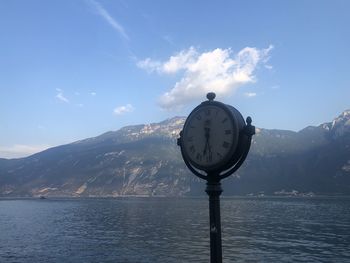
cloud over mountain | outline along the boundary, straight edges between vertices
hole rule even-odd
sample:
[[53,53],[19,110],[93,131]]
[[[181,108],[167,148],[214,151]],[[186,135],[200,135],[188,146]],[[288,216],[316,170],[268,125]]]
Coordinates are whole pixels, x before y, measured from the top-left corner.
[[207,92],[212,91],[221,96],[226,96],[234,93],[237,89],[245,84],[250,83],[256,80],[254,73],[259,64],[266,64],[273,46],[271,45],[265,49],[260,49],[249,47],[244,48],[235,54],[231,49],[222,49],[218,48],[211,51],[200,53],[193,47],[179,52],[165,61],[159,61],[148,58],[138,62],[137,66],[151,73],[156,72],[160,74],[179,74],[180,78],[169,91],[165,92],[159,99],[159,105],[165,109],[172,109],[180,107],[204,97]]
[[127,113],[132,112],[134,111],[134,107],[130,104],[126,104],[126,105],[116,107],[113,112],[116,115],[121,115]]

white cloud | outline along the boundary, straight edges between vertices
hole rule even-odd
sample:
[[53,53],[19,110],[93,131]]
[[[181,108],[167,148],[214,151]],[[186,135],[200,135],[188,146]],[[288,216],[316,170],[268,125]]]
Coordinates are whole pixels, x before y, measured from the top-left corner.
[[98,2],[94,0],[90,0],[89,2],[93,5],[98,14],[117,31],[122,38],[126,40],[129,40],[129,37],[126,32],[124,28],[116,19],[112,17],[106,9],[102,7],[102,5]]
[[113,112],[116,115],[121,115],[127,113],[132,112],[134,111],[134,107],[130,104],[127,104],[127,105],[116,107]]
[[63,90],[61,89],[57,89],[55,90],[59,93],[56,94],[56,98],[63,102],[68,103],[69,103],[69,101],[63,94]]
[[218,48],[214,50],[202,53],[199,53],[194,47],[181,51],[164,62],[156,61],[149,58],[138,62],[137,66],[150,72],[156,72],[166,74],[171,74],[183,72],[181,79],[167,92],[160,97],[159,103],[162,108],[168,109],[172,109],[180,107],[193,101],[203,99],[207,92],[213,91],[219,96],[223,97],[232,94],[239,88],[245,84],[257,81],[254,73],[260,63],[265,65],[268,61],[270,52],[274,46],[270,45],[267,49],[260,49],[247,47],[235,54],[229,49],[222,49]]
[[188,67],[189,67],[191,63],[194,63],[194,59],[197,55],[197,51],[192,47],[191,46],[188,50],[184,50],[180,52],[174,56],[171,56],[168,61],[164,62],[153,60],[150,58],[146,58],[145,60],[139,61],[137,62],[137,66],[149,72],[154,72],[170,74],[178,72],[180,70],[184,70]]
[[53,146],[45,145],[30,145],[14,144],[16,145],[8,146],[0,146],[0,158],[19,158],[28,156],[38,152],[40,152],[49,148]]
[[138,61],[137,64],[138,67],[143,69],[150,73],[154,72],[155,71],[161,72],[162,64],[161,62],[152,60],[149,58],[144,59],[146,60]]
[[198,55],[196,50],[194,50],[196,49],[192,47],[187,50],[179,52],[176,56],[171,56],[169,60],[163,64],[162,69],[165,73],[176,73],[177,71],[186,69],[191,67],[192,66],[190,65],[195,63],[195,57]]
[[257,96],[257,93],[253,92],[247,92],[243,94],[246,95],[244,96],[251,98],[249,97],[253,97]]
[[91,97],[92,96],[96,96],[98,94],[95,92],[90,92]]

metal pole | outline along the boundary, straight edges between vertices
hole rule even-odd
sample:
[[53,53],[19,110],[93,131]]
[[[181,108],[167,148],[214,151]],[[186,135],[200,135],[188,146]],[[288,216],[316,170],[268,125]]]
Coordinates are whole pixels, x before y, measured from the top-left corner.
[[210,226],[210,263],[222,263],[222,252],[221,233],[221,229],[220,206],[220,197],[222,190],[220,182],[215,180],[208,180],[207,185],[206,191],[209,196],[209,204]]

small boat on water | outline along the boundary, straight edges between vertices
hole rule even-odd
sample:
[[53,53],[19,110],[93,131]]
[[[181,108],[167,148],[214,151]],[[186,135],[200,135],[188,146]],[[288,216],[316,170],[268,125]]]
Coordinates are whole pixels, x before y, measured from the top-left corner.
[[40,196],[39,199],[43,200],[44,199],[48,199],[44,196]]

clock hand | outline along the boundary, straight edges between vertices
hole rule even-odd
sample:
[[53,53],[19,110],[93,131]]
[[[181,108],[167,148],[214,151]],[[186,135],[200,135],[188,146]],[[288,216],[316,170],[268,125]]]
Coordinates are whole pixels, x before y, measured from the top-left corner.
[[209,143],[210,133],[210,128],[205,127],[205,135],[206,141],[203,153],[204,156],[206,153],[208,148],[209,148],[209,152],[211,152],[211,148]]
[[212,153],[210,145],[209,148],[209,152],[208,157],[208,161],[212,161]]

